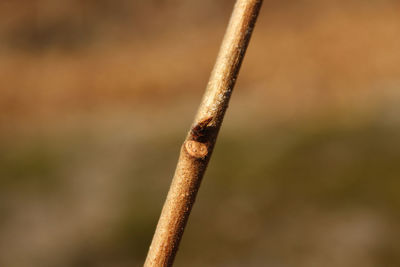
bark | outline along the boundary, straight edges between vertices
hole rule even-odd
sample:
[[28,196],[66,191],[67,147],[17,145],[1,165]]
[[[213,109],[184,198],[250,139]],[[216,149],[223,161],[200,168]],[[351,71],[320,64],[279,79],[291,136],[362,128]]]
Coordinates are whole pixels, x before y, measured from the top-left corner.
[[144,267],[160,266],[172,266],[174,259],[203,176],[212,153],[228,104],[243,59],[263,0],[237,0],[213,70],[205,93],[191,129],[188,134],[181,148],[180,155],[170,189],[163,207]]

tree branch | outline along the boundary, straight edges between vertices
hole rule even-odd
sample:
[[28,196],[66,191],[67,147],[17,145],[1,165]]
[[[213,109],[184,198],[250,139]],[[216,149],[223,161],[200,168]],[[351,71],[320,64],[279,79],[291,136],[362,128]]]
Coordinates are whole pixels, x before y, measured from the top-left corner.
[[205,93],[191,129],[188,134],[181,148],[180,155],[172,183],[166,200],[144,265],[145,267],[172,266],[174,259],[203,176],[212,153],[228,104],[243,59],[263,0],[237,0],[213,70]]

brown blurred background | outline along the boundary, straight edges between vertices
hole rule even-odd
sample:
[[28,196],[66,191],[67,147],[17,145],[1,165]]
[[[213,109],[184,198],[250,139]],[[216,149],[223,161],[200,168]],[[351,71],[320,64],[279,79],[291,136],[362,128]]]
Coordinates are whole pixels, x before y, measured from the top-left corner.
[[[199,103],[218,50],[234,1],[190,0],[2,0],[0,8],[0,267],[124,267],[142,265],[174,170],[179,150]],[[176,266],[365,266],[400,266],[400,90],[400,1],[391,0],[353,0],[347,1],[298,0],[274,1],[265,1],[242,68],[221,133],[176,259]]]

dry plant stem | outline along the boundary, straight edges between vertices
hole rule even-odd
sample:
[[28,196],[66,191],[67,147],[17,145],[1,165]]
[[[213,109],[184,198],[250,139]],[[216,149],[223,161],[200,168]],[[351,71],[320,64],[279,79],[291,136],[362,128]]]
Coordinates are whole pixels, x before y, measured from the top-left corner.
[[159,220],[144,266],[172,266],[186,224],[213,149],[235,82],[263,0],[237,0],[225,36],[205,93],[191,129],[188,134],[181,148],[180,155],[172,183]]

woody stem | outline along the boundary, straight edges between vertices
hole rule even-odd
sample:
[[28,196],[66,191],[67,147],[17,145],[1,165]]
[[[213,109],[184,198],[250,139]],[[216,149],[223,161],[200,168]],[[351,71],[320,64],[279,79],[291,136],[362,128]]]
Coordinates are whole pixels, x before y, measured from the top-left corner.
[[165,202],[158,223],[145,263],[144,267],[172,266],[182,236],[204,174],[213,150],[216,140],[233,89],[261,6],[263,0],[237,0],[213,70],[207,87],[193,124],[181,148],[180,155],[172,182]]

